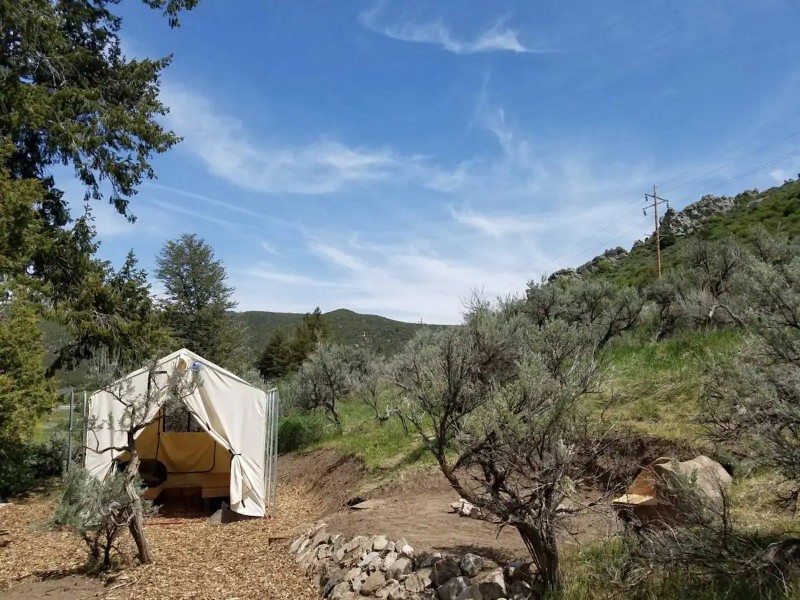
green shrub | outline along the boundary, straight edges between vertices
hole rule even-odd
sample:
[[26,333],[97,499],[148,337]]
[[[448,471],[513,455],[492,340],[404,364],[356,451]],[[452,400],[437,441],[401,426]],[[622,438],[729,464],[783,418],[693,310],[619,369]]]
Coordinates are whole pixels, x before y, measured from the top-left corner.
[[312,413],[297,413],[286,417],[279,423],[278,440],[278,450],[281,454],[299,449],[312,444],[321,440],[324,433],[324,425],[319,416]]
[[29,491],[49,478],[62,475],[66,453],[66,437],[57,434],[45,443],[23,443],[0,448],[0,498],[5,498]]

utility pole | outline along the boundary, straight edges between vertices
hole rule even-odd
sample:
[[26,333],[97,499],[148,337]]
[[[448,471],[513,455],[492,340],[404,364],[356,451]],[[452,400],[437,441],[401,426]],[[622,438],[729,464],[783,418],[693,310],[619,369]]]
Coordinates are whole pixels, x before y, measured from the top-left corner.
[[660,204],[666,204],[669,210],[669,201],[663,198],[659,198],[657,192],[657,186],[653,185],[653,194],[645,194],[646,203],[652,199],[652,204],[648,204],[643,208],[643,212],[646,216],[646,210],[652,207],[654,214],[656,245],[656,253],[658,278],[660,279],[662,275],[661,262],[660,239],[660,225],[658,213],[658,208]]

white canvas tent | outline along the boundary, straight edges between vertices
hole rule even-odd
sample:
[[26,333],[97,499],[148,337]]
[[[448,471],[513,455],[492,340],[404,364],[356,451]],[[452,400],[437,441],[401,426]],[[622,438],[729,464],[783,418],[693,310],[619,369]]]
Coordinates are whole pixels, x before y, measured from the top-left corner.
[[[141,459],[156,459],[166,466],[168,475],[163,488],[201,488],[204,497],[229,496],[231,509],[239,514],[257,517],[275,513],[276,504],[278,394],[276,390],[265,392],[249,384],[242,379],[186,349],[182,349],[159,360],[154,370],[152,366],[135,371],[123,378],[134,396],[145,397],[148,384],[164,386],[174,370],[190,368],[199,373],[200,384],[183,400],[201,431],[191,432],[165,432],[163,419],[159,418],[142,430],[136,441],[136,449]],[[108,423],[118,424],[125,407],[108,391],[102,390],[91,395],[88,411],[89,420],[96,419],[97,426],[87,431],[85,466],[95,476],[104,477],[112,471],[114,458],[126,458],[114,450],[103,452],[106,448],[124,446],[126,435],[117,425],[112,429]],[[154,406],[148,420],[163,412],[159,406]]]

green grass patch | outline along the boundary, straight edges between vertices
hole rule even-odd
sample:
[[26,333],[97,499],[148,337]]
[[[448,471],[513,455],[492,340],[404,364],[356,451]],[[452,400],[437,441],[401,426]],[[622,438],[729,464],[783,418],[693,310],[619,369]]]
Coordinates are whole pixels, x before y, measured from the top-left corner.
[[424,446],[418,434],[410,426],[407,434],[399,417],[394,416],[380,423],[371,407],[359,399],[347,399],[340,404],[339,411],[342,426],[340,434],[332,426],[327,428],[327,433],[318,444],[337,449],[340,453],[357,455],[363,459],[368,470],[377,475],[389,476],[418,468],[426,468],[434,464],[433,458]]
[[681,440],[694,441],[703,433],[697,424],[697,417],[703,377],[715,362],[726,359],[734,354],[742,341],[742,334],[732,329],[701,333],[686,333],[658,343],[639,343],[632,341],[614,346],[606,350],[602,357],[606,370],[602,393],[592,400],[591,410],[603,424],[623,427],[639,433]]

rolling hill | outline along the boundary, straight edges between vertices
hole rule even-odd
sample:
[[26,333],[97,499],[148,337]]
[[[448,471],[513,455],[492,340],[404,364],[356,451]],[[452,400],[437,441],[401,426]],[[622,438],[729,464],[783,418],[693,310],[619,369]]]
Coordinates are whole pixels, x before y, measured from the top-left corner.
[[[364,345],[375,351],[390,355],[398,351],[422,326],[421,324],[402,322],[375,315],[357,313],[346,309],[339,309],[324,314],[323,317],[329,328],[331,340],[338,343]],[[304,315],[297,313],[283,313],[263,311],[247,311],[233,314],[250,330],[252,349],[257,352],[261,350],[270,336],[277,330],[281,330],[290,335]]]

